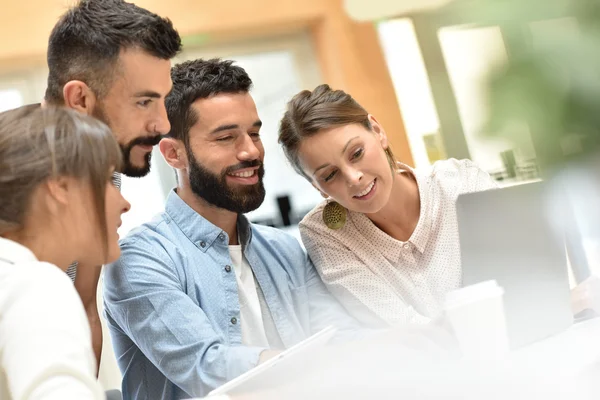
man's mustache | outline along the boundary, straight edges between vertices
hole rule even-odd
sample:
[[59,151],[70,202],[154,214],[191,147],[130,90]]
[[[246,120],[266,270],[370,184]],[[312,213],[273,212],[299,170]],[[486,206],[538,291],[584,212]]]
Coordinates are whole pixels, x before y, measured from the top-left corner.
[[148,146],[154,146],[158,144],[161,140],[162,139],[162,135],[157,135],[155,136],[141,137],[133,140],[129,143],[127,147],[132,148],[137,145]]
[[247,168],[258,167],[262,167],[263,163],[259,160],[252,160],[250,161],[243,161],[233,166],[227,167],[224,172],[224,174],[229,174],[238,170]]

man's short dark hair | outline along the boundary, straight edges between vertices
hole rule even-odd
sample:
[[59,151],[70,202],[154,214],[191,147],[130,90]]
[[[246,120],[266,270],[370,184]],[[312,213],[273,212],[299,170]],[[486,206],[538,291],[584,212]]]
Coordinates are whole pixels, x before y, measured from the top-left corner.
[[174,86],[165,101],[168,116],[171,126],[170,136],[184,142],[185,146],[189,148],[189,130],[197,122],[198,116],[191,106],[194,101],[222,93],[248,93],[252,86],[252,81],[244,69],[238,66],[234,66],[231,60],[212,59],[208,60],[199,59],[178,64],[171,69],[171,76]]
[[111,85],[117,61],[121,50],[126,49],[140,49],[155,57],[166,60],[172,59],[181,49],[181,38],[169,19],[163,18],[149,11],[122,0],[81,0],[76,6],[68,10],[59,20],[51,32],[48,45],[47,60],[49,70],[48,83],[45,98],[48,103],[63,104],[63,86],[71,80],[79,80],[85,82],[94,92],[100,98],[106,95]]

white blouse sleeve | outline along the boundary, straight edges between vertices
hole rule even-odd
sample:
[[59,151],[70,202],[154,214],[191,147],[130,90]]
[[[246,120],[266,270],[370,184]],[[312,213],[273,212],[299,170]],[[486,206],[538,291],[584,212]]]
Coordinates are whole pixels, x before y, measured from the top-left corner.
[[380,276],[374,273],[371,266],[367,265],[355,255],[353,251],[330,233],[325,225],[316,220],[315,215],[311,215],[300,224],[300,231],[303,242],[311,259],[325,284],[330,291],[347,310],[352,315],[362,323],[370,327],[385,326],[395,326],[407,323],[425,324],[432,320],[418,313],[413,307],[409,305],[393,287]]
[[95,372],[95,360],[92,349],[90,329],[79,297],[67,275],[55,266],[47,263],[30,263],[16,266],[19,270],[3,281],[3,301],[1,305],[0,337],[1,361],[12,398],[17,399],[45,400],[86,399],[104,399],[105,395],[96,379]]
[[490,174],[480,168],[477,164],[470,160],[448,160],[457,164],[455,165],[459,171],[462,184],[461,193],[470,193],[499,188],[499,186],[496,180],[491,177]]

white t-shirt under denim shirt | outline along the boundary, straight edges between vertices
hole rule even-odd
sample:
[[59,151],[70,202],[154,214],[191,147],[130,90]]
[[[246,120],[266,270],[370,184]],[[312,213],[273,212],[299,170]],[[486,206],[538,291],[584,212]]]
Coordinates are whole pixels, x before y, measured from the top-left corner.
[[92,348],[90,328],[80,299],[67,275],[55,265],[38,261],[30,250],[15,242],[0,237],[0,400],[18,399],[71,400],[104,399],[105,395],[96,379],[96,362]]
[[352,315],[367,326],[392,326],[405,323],[425,323],[440,315],[445,294],[461,286],[461,265],[456,208],[456,201],[459,194],[480,191],[498,187],[496,182],[485,172],[469,160],[450,159],[436,162],[432,167],[414,170],[402,164],[401,169],[413,174],[418,185],[421,208],[417,226],[408,241],[404,242],[396,240],[381,230],[364,214],[348,211],[347,221],[344,227],[338,230],[328,229],[321,218],[324,202],[311,211],[299,225],[303,242],[318,272],[329,289]]
[[255,277],[249,264],[243,254],[241,245],[229,245],[229,251],[237,281],[240,310],[242,341],[243,345],[270,348],[263,322],[262,313],[257,290]]

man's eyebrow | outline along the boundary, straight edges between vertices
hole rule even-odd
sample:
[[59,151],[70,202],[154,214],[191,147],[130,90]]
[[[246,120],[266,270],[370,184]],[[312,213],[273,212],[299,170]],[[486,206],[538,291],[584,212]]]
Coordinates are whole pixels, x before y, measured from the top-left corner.
[[[210,132],[212,134],[218,133],[223,131],[239,129],[240,127],[239,125],[235,124],[227,124],[219,126]],[[261,120],[256,120],[258,121],[254,122],[252,126],[260,128],[263,124]]]
[[222,125],[216,128],[209,133],[213,134],[218,133],[224,131],[230,130],[239,129],[239,125],[235,124],[228,124],[226,125]]
[[145,90],[145,91],[138,92],[134,94],[134,97],[144,97],[157,98],[161,98],[162,96],[158,93],[154,91],[149,90]]

